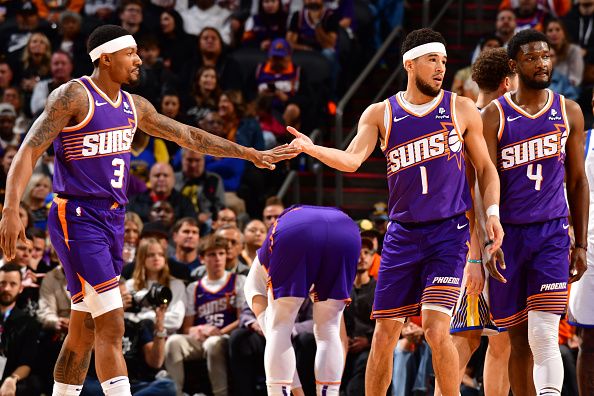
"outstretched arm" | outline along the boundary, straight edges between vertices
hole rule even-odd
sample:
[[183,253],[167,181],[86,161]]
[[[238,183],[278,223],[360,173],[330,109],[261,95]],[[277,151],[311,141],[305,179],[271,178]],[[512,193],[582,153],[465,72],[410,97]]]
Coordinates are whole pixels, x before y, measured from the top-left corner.
[[369,156],[373,152],[378,140],[379,127],[383,118],[383,113],[385,104],[382,102],[373,104],[366,109],[362,115],[359,121],[357,134],[351,142],[345,151],[316,145],[306,136],[299,132],[294,127],[287,127],[288,131],[296,137],[290,146],[298,147],[306,153],[322,162],[328,166],[344,172],[355,172],[360,166]]
[[569,206],[572,221],[574,229],[576,246],[571,255],[571,259],[569,279],[572,282],[579,280],[587,269],[586,260],[587,235],[588,231],[589,201],[589,188],[584,166],[584,146],[585,142],[584,129],[584,122],[583,115],[579,106],[574,102],[570,100],[566,100],[567,117],[570,123],[570,132],[566,144],[566,151],[567,155],[565,164],[566,170],[566,187]]
[[201,129],[184,124],[158,113],[152,104],[142,96],[132,95],[138,116],[138,127],[143,131],[151,135],[173,141],[190,150],[219,157],[230,157],[239,158],[251,161],[257,166],[262,168],[275,169],[273,164],[282,160],[292,158],[298,154],[300,150],[285,146],[280,146],[272,150],[260,152],[252,148],[242,146],[230,141],[207,132]]
[[37,119],[29,130],[23,143],[14,158],[7,177],[6,185],[5,200],[0,223],[0,245],[8,261],[14,258],[17,238],[25,239],[24,228],[19,219],[18,215],[19,205],[23,194],[37,161],[61,131],[70,121],[81,114],[86,115],[88,108],[88,98],[84,89],[80,84],[72,82],[63,85],[52,92],[48,98],[44,111]]

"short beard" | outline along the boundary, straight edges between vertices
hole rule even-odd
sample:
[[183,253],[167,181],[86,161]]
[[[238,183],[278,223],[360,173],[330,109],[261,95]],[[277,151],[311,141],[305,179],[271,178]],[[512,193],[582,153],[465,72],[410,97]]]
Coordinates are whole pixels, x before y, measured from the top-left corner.
[[417,76],[416,75],[415,82],[416,86],[418,90],[422,93],[427,96],[433,97],[437,97],[440,91],[441,91],[441,87],[440,87],[436,89],[432,87],[428,84],[423,81]]
[[0,298],[0,306],[6,307],[12,305],[16,301],[18,296],[14,296],[16,297],[12,298],[9,300],[8,301],[2,298]]
[[140,73],[142,72],[139,72],[138,77],[135,79],[132,78],[134,77],[129,77],[127,85],[130,87],[138,87],[140,84],[141,77]]
[[518,75],[520,79],[528,88],[537,90],[541,90],[549,87],[551,82],[552,77],[552,73],[549,74],[549,76],[548,80],[544,81],[538,81],[531,79],[524,75],[520,73],[518,73]]

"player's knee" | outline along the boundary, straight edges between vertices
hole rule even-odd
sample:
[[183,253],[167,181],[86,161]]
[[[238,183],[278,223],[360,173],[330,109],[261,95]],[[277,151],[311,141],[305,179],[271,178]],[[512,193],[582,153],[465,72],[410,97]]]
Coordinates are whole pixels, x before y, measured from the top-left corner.
[[424,325],[425,338],[429,345],[433,348],[438,347],[442,345],[450,339],[449,328],[440,324],[431,325],[426,327]]
[[372,344],[372,348],[376,354],[392,354],[394,348],[398,340],[398,337],[396,337],[394,332],[390,332],[385,330],[376,329],[373,336]]
[[123,317],[119,319],[118,315],[112,315],[115,317],[110,320],[106,318],[100,321],[96,320],[96,327],[95,331],[96,337],[98,342],[111,343],[116,343],[121,344],[121,340],[124,335],[125,329]]

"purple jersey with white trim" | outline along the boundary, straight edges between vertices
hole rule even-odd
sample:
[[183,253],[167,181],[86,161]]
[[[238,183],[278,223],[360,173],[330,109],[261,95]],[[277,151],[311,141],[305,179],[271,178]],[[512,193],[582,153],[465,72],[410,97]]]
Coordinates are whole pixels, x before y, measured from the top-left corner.
[[520,224],[543,222],[568,216],[568,210],[564,192],[565,158],[565,146],[569,131],[568,122],[565,110],[565,100],[563,96],[547,90],[549,97],[545,106],[536,115],[530,115],[514,104],[509,93],[495,100],[500,112],[500,122],[498,150],[498,168],[501,184],[501,223]]
[[464,144],[461,131],[458,130],[455,120],[455,106],[456,94],[442,89],[434,107],[422,115],[415,114],[406,109],[398,94],[389,98],[390,122],[386,134],[384,151],[387,161],[387,175],[389,190],[389,211],[391,220],[407,223],[429,222],[449,218],[465,212],[470,208],[471,200],[465,171]]
[[195,308],[196,312],[194,325],[210,324],[220,329],[232,323],[238,319],[236,304],[236,298],[237,294],[236,285],[237,274],[231,272],[225,285],[215,292],[211,292],[202,286],[202,280],[198,281],[195,291]]
[[53,187],[54,192],[67,196],[98,199],[105,198],[123,205],[127,203],[127,191],[129,180],[130,150],[137,123],[137,119],[133,101],[130,95],[121,89],[116,102],[112,102],[88,77],[72,80],[81,84],[87,92],[89,103],[89,114],[80,124],[63,129],[53,143],[55,152]]

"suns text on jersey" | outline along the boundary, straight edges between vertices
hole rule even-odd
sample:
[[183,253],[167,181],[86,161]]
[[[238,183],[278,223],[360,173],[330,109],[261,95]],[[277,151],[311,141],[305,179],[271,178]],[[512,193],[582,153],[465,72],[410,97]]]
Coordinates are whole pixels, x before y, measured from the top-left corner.
[[85,135],[83,140],[82,157],[91,157],[97,155],[102,155],[129,151],[131,147],[133,136],[133,129],[131,128],[122,129],[97,133],[93,133]]
[[212,314],[224,311],[235,305],[236,296],[233,294],[199,305],[197,308],[199,318],[200,317],[205,317]]
[[557,156],[565,152],[565,145],[567,138],[567,132],[560,133],[556,131],[554,133],[538,136],[504,147],[500,151],[500,168],[505,170],[536,161],[547,158]]

